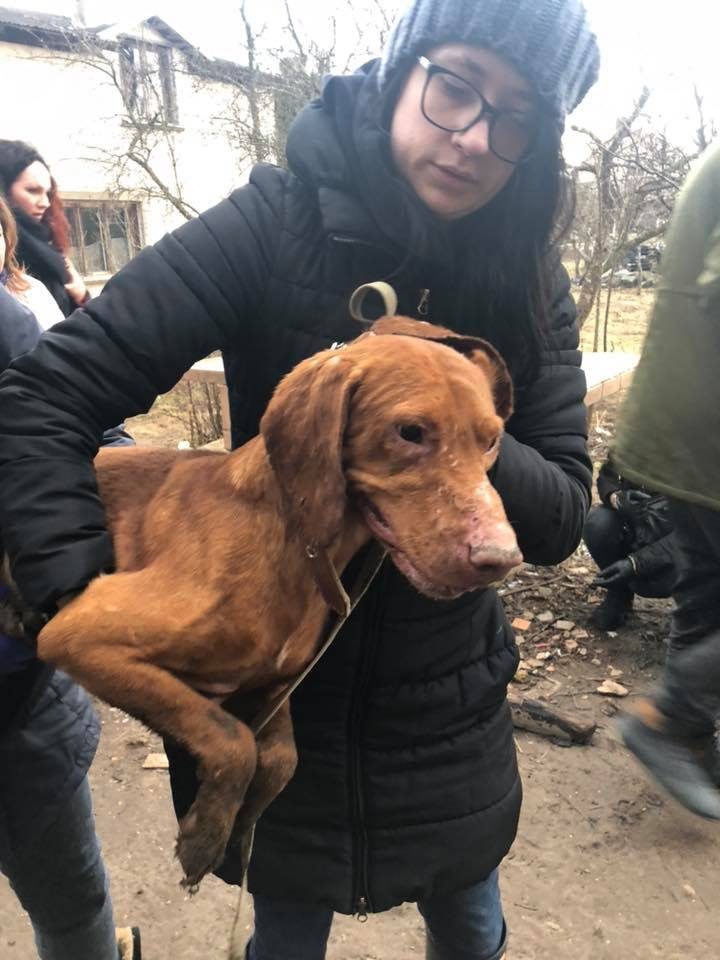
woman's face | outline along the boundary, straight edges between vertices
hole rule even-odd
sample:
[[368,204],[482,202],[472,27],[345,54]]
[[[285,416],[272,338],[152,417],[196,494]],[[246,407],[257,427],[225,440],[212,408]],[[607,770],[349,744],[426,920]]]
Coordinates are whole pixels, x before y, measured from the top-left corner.
[[22,171],[10,187],[9,196],[11,204],[27,215],[38,221],[42,219],[50,204],[51,177],[49,171],[41,161],[35,161]]
[[[454,220],[467,216],[485,205],[500,192],[513,174],[515,166],[499,158],[489,148],[489,121],[484,118],[462,133],[451,133],[432,124],[423,115],[421,104],[427,76],[427,70],[418,63],[410,74],[396,106],[391,126],[391,148],[396,167],[426,206],[442,220]],[[489,50],[462,43],[451,43],[433,48],[426,57],[431,63],[449,70],[466,81],[483,96],[491,107],[511,113],[522,120],[534,117],[537,110],[530,86],[520,73],[505,60]]]

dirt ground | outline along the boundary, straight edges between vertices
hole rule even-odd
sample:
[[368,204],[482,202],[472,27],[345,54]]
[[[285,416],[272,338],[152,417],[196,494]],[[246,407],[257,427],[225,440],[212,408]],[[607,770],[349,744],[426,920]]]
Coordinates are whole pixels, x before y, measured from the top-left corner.
[[[720,958],[720,933],[714,907],[720,868],[720,830],[685,813],[651,784],[614,739],[610,723],[620,701],[595,692],[604,679],[613,679],[633,694],[647,690],[661,665],[670,607],[668,601],[638,601],[630,624],[618,633],[599,633],[587,625],[587,616],[601,595],[590,587],[593,564],[582,546],[564,565],[552,569],[526,568],[505,587],[509,616],[527,621],[518,634],[523,662],[511,692],[530,696],[598,727],[590,746],[562,747],[543,737],[517,730],[517,744],[526,796],[518,838],[501,871],[504,904],[511,931],[510,960],[687,960]],[[210,877],[192,899],[179,886],[180,870],[173,857],[175,826],[166,771],[142,769],[146,755],[161,750],[159,739],[119,711],[100,704],[104,732],[92,775],[98,826],[112,880],[117,922],[142,926],[145,960],[226,960],[237,899],[235,890]],[[328,960],[413,960],[424,955],[423,931],[414,906],[406,905],[362,923],[351,917],[337,917],[331,937]],[[31,931],[4,880],[0,878],[0,960],[33,960]],[[133,420],[130,427],[141,441],[175,445],[183,436],[182,424],[158,410],[150,417]],[[643,336],[647,301],[628,291],[627,320],[615,349],[638,350]],[[591,454],[598,467],[613,431],[615,405],[607,403],[598,410],[591,437]]]

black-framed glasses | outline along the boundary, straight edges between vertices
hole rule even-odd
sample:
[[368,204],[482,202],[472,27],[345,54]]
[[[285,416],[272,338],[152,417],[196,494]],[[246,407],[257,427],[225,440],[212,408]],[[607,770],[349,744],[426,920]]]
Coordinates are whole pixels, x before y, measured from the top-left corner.
[[421,99],[421,111],[426,120],[435,126],[448,132],[463,133],[482,120],[487,120],[489,148],[496,157],[510,164],[517,164],[531,157],[536,144],[541,124],[541,117],[537,111],[501,110],[491,105],[480,91],[462,77],[450,70],[440,66],[421,56],[416,59],[427,73]]

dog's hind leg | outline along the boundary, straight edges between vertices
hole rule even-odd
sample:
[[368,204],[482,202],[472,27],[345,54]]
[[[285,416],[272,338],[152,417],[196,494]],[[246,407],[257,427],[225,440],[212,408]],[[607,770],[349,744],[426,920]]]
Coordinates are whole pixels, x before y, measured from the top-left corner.
[[180,823],[176,852],[185,874],[185,885],[193,887],[222,860],[233,823],[255,771],[257,754],[254,735],[246,725],[163,669],[140,659],[141,650],[121,644],[106,635],[65,638],[63,630],[53,631],[56,621],[51,621],[40,635],[40,654],[64,668],[81,684],[102,699],[141,720],[153,730],[182,744],[198,761],[199,790],[193,805]]
[[284,788],[294,774],[297,763],[297,754],[293,734],[289,704],[287,700],[276,714],[256,736],[258,756],[256,770],[234,824],[228,846],[228,856],[238,860],[242,866],[242,876],[246,873],[250,858],[253,829],[263,811]]

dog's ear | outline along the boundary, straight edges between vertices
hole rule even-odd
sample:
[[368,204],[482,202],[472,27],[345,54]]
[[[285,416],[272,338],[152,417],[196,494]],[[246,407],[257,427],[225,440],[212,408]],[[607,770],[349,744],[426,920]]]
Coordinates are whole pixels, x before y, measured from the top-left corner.
[[[511,375],[505,362],[496,349],[490,343],[478,338],[469,338],[455,337],[450,340],[450,345],[464,353],[472,362],[483,369],[490,381],[497,414],[506,422],[513,410],[513,385]],[[453,340],[463,341],[464,346],[455,346]]]
[[346,506],[346,484],[342,462],[343,440],[352,393],[359,379],[359,372],[353,363],[340,352],[326,351],[301,363],[280,382],[261,421],[260,430],[270,462],[278,483],[290,531],[303,539],[306,546],[326,547],[339,535]]
[[465,355],[485,372],[491,383],[497,413],[504,420],[508,420],[513,408],[513,386],[509,371],[499,352],[488,342],[480,338],[458,334],[446,328],[427,322],[401,316],[381,317],[372,326],[369,333],[379,335],[390,335],[411,336],[438,342],[450,347]]

